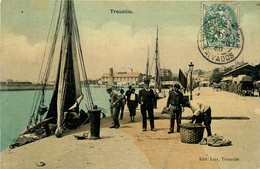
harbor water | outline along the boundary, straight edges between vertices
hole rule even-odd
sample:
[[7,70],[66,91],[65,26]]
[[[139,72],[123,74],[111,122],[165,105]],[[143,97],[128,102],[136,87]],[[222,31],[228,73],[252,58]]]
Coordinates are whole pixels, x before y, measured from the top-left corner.
[[[0,100],[1,126],[0,130],[1,142],[1,151],[8,147],[21,133],[25,130],[28,123],[32,108],[33,99],[36,91],[34,90],[28,90],[26,91],[0,91]],[[109,103],[109,96],[106,91],[105,87],[101,87],[93,88],[95,87],[90,87],[91,92],[94,104],[105,109],[107,111],[106,116],[110,116]],[[53,90],[46,90],[46,104],[47,106],[50,102]],[[83,97],[80,108],[86,111],[85,104],[85,100]],[[124,88],[125,92],[128,88]]]

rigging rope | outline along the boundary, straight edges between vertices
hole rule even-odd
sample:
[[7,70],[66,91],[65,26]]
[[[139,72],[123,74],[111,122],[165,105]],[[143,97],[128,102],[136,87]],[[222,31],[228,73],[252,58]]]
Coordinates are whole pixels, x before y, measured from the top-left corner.
[[[57,4],[57,0],[56,0],[49,29],[46,43],[44,51],[42,63],[40,69],[40,73],[38,79],[38,84],[41,78],[42,90],[35,93],[31,110],[30,119],[27,127],[32,124],[32,119],[36,124],[38,121],[38,112],[35,117],[35,114],[39,105],[44,102],[44,91],[46,87],[50,74],[52,66],[55,51],[56,45],[58,39],[62,21],[64,17],[68,11],[65,11],[65,5],[64,0],[61,0],[60,4],[58,17],[54,35],[48,59],[47,58],[47,63],[44,73],[43,70],[43,64],[46,57],[47,49],[47,45],[50,39],[51,29],[53,28],[55,11]],[[68,37],[65,35],[68,35],[68,31],[71,31],[71,37],[74,43],[73,43],[75,51],[74,51],[78,56],[81,68],[84,84],[84,89],[86,96],[87,103],[86,106],[88,110],[93,109],[94,105],[91,93],[87,76],[85,66],[81,45],[79,33],[78,22],[77,24],[76,14],[73,2],[69,2],[71,5],[69,10],[71,10],[70,14],[71,14],[70,18],[66,18],[72,21],[72,30],[65,29],[63,35],[61,39],[62,43],[61,44],[60,58],[59,65],[61,62],[62,56],[66,55],[66,50],[68,43]],[[70,26],[64,21],[65,28],[66,27]],[[101,109],[103,113],[105,112],[102,107]],[[42,72],[44,74],[41,76]]]
[[[48,33],[47,40],[45,46],[42,62],[40,69],[40,71],[37,82],[39,84],[40,79],[41,77],[43,65],[44,61],[46,56],[47,46],[49,40],[51,28],[52,28],[54,19],[55,9],[57,5],[57,0],[55,2],[54,9],[52,15],[52,17],[50,27]],[[41,92],[40,91],[36,91],[34,97],[33,101],[30,115],[30,119],[27,128],[30,124],[31,126],[32,118],[34,117],[34,113],[35,113],[37,106],[37,102],[38,104],[41,95],[40,94]],[[62,3],[61,1],[60,10],[61,10]],[[34,119],[36,124],[37,120],[37,119]],[[42,78],[44,79],[44,75]],[[59,18],[60,20],[60,17]],[[58,22],[59,24],[59,21]],[[44,89],[44,86],[43,87]]]
[[85,86],[86,85],[84,89],[85,89],[86,97],[88,106],[87,107],[88,110],[93,109],[94,104],[93,101],[91,93],[88,82],[87,74],[86,73],[84,61],[83,57],[83,53],[82,51],[80,39],[78,26],[76,16],[75,7],[74,9],[74,5],[72,2],[72,16],[74,21],[75,21],[73,25],[75,27],[74,32],[76,36],[76,42],[79,56],[80,60],[82,73],[84,82]]

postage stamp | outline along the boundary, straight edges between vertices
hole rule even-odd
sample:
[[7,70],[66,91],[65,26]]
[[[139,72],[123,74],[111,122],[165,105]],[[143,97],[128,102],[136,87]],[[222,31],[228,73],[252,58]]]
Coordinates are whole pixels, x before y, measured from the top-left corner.
[[203,57],[209,61],[216,64],[224,64],[229,63],[235,60],[242,52],[244,43],[244,39],[242,31],[239,25],[239,4],[236,2],[202,2],[201,7],[201,21],[202,25],[198,35],[198,48]]

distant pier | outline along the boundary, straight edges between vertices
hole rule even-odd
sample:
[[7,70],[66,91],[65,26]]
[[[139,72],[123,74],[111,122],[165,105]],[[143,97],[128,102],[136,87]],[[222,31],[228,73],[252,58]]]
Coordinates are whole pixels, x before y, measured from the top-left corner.
[[[1,84],[0,87],[0,91],[16,91],[31,90],[38,90],[42,89],[42,85],[40,84]],[[54,85],[48,85],[47,84],[46,89],[54,89]]]

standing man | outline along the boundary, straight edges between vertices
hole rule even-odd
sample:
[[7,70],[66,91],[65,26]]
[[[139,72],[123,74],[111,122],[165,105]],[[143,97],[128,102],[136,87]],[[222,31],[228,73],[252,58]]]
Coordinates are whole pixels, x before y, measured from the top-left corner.
[[182,108],[181,108],[183,100],[183,95],[180,91],[180,86],[179,84],[175,84],[173,90],[172,89],[169,93],[169,96],[167,102],[167,108],[168,106],[170,110],[169,115],[170,113],[170,128],[168,134],[173,133],[174,131],[174,126],[175,120],[176,118],[177,128],[177,132],[180,132],[180,128],[182,112]]
[[212,121],[211,114],[211,109],[209,105],[205,102],[198,100],[193,100],[191,101],[190,102],[190,107],[193,112],[193,117],[192,115],[190,123],[194,123],[193,122],[201,124],[203,121],[206,128],[208,137],[212,135],[211,130],[211,119]]
[[147,115],[146,111],[148,111],[148,113],[150,121],[150,126],[152,131],[155,131],[154,126],[154,118],[153,105],[155,97],[153,90],[149,88],[149,80],[145,80],[144,83],[144,88],[139,91],[139,102],[141,105],[141,112],[143,120],[143,131],[146,131],[147,127]]
[[123,119],[124,109],[126,101],[126,96],[124,95],[124,91],[122,88],[120,91],[120,100],[121,98],[120,105],[120,112],[121,110],[120,119],[122,120]]
[[133,86],[129,85],[128,89],[125,94],[127,98],[128,99],[129,99],[131,92],[132,87]]
[[128,102],[130,98],[132,86],[130,85],[129,84],[128,89],[125,94],[127,102],[127,106],[129,109],[129,103]]
[[120,103],[119,103],[121,99],[120,98],[118,94],[114,91],[112,87],[109,87],[105,90],[107,90],[107,92],[110,96],[110,102],[111,106],[110,104],[112,110],[113,120],[113,126],[109,127],[112,128],[116,128],[116,129],[120,127],[119,121],[118,118],[120,110]]

